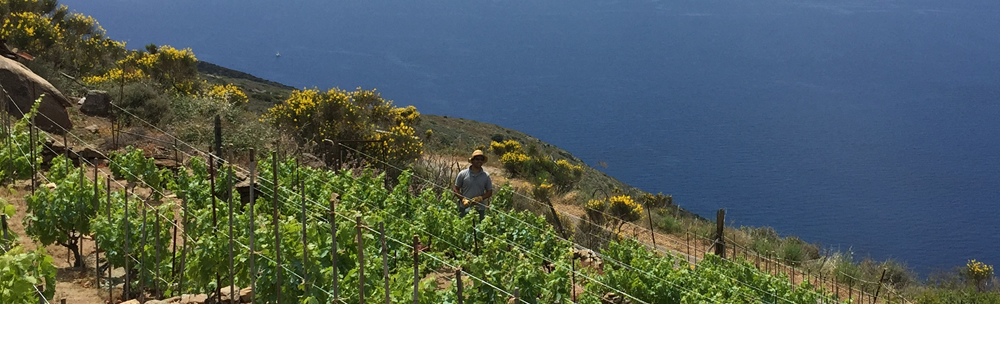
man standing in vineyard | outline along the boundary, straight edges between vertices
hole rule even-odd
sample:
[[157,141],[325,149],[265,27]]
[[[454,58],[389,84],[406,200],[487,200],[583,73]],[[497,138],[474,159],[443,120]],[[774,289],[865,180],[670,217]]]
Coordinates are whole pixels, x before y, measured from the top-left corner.
[[475,206],[480,216],[481,221],[485,215],[485,200],[489,199],[493,193],[493,187],[491,179],[488,173],[481,167],[487,160],[485,154],[480,150],[475,150],[469,160],[471,164],[468,169],[461,170],[455,181],[453,192],[461,201],[459,205],[459,211],[462,218],[466,215],[470,207]]

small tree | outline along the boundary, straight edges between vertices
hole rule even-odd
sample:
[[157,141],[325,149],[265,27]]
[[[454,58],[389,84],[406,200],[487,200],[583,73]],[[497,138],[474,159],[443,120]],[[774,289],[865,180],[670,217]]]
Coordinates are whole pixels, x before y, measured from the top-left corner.
[[264,115],[264,119],[293,134],[301,146],[307,147],[322,155],[332,151],[334,146],[322,142],[327,139],[337,142],[353,140],[378,142],[354,144],[348,146],[392,165],[406,165],[420,157],[423,146],[413,127],[419,122],[420,115],[414,106],[397,107],[390,101],[384,99],[374,90],[358,90],[350,92],[335,88],[323,93],[316,89],[298,90],[292,92],[289,98],[268,110]]
[[982,292],[986,290],[986,286],[988,282],[992,277],[994,272],[993,266],[985,264],[974,259],[972,259],[967,263],[966,270],[966,274],[969,279],[976,287],[979,292]]
[[53,159],[53,168],[64,167],[66,172],[50,172],[49,179],[54,183],[48,187],[39,187],[34,194],[25,195],[28,213],[23,220],[26,235],[46,246],[55,243],[67,248],[74,253],[74,267],[83,267],[84,263],[80,250],[81,239],[84,234],[90,233],[90,219],[96,215],[96,205],[93,201],[95,189],[93,183],[85,177],[83,168],[71,169],[65,159],[61,155]]
[[159,47],[154,54],[147,51],[131,51],[125,58],[118,61],[114,67],[101,75],[84,77],[84,82],[92,84],[107,82],[117,84],[123,82],[133,82],[149,79],[161,86],[185,94],[192,94],[198,90],[200,83],[197,79],[198,75],[197,66],[198,61],[190,48],[180,50],[167,45]]
[[628,195],[619,195],[611,197],[607,200],[608,206],[608,213],[617,223],[617,232],[621,233],[621,228],[624,223],[640,220],[643,209],[642,205],[636,202]]
[[643,209],[642,205],[636,202],[629,195],[618,195],[602,200],[590,200],[585,207],[589,220],[599,225],[610,224],[616,228],[617,233],[621,233],[621,227],[627,222],[635,221],[640,219]]

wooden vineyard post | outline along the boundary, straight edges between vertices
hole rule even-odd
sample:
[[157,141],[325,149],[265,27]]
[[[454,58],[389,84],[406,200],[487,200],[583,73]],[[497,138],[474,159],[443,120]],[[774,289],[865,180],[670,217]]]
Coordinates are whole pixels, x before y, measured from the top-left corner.
[[[208,167],[210,184],[210,196],[212,203],[212,233],[213,239],[217,239],[218,234],[217,213],[217,200],[215,194],[216,189],[215,182],[216,158],[212,148],[210,146],[209,151],[209,163]],[[216,271],[216,289],[215,296],[218,302],[221,302],[221,275]]]
[[333,160],[334,166],[334,171],[336,171],[340,169],[342,163],[341,162],[339,143],[338,142],[334,140],[332,143],[333,153],[335,156],[335,160]]
[[[108,223],[113,226],[111,220],[111,209],[112,205],[111,200],[111,179],[109,176],[106,180],[107,204],[107,209]],[[113,299],[113,285],[111,280],[112,274],[112,265],[110,259],[106,258],[108,261],[108,273],[109,295],[109,304],[114,304]],[[96,238],[95,241],[96,244]]]
[[885,267],[882,272],[879,280],[877,286],[875,294],[873,301],[873,304],[877,304],[877,301],[882,285],[886,271]]
[[515,287],[514,290],[514,304],[519,304],[520,302],[519,287]]
[[853,292],[853,286],[854,282],[853,278],[852,278],[849,283],[849,285],[848,300],[851,301],[852,300]]
[[282,269],[281,260],[280,238],[278,202],[279,192],[278,175],[278,165],[276,153],[277,152],[271,151],[272,165],[272,175],[273,179],[272,188],[273,215],[272,220],[273,224],[276,248],[275,252],[276,254],[276,301],[279,305],[281,302],[281,273]]
[[[213,153],[213,150],[210,146],[209,150],[208,161],[208,167],[210,186],[210,197],[212,201],[212,213],[213,229],[217,224],[217,218],[215,192],[216,189],[215,184],[215,157]],[[214,230],[213,233],[214,236]]]
[[690,234],[687,234],[686,232],[685,236],[686,248],[687,248],[686,253],[688,256],[689,258],[690,256],[691,251],[690,242]]
[[[576,259],[571,256],[571,270],[572,268],[571,275],[571,301],[575,303],[577,302],[577,297],[575,287],[575,277],[576,269],[575,262],[576,264]],[[654,246],[654,250],[655,252],[655,248]]]
[[[128,190],[126,186],[123,190],[124,194],[124,205],[125,241],[125,254],[124,258],[125,266],[125,281],[122,301],[127,301],[131,296],[130,265],[129,267],[131,253],[129,240],[130,236],[130,224],[128,217],[130,210],[128,204]],[[109,210],[109,220],[110,218],[110,208]]]
[[463,290],[462,273],[463,269],[461,266],[457,268],[456,273],[457,295],[457,303],[459,304],[463,304]]
[[182,225],[184,229],[185,238],[182,246],[180,272],[178,286],[179,284],[178,292],[183,295],[184,291],[185,272],[187,245],[190,239],[192,239],[188,231],[189,227],[188,219],[187,196],[182,191],[182,201],[181,205],[182,211]]
[[650,229],[650,234],[652,241],[653,245],[654,253],[658,252],[656,245],[655,238],[655,234],[649,206],[646,207],[647,213],[647,217],[649,221]]
[[358,257],[359,265],[358,269],[359,277],[359,300],[360,304],[364,304],[364,259],[363,242],[361,221],[361,217],[359,214],[356,218],[356,230],[357,234],[356,239],[358,247]]
[[[824,288],[826,288],[826,282],[824,281],[823,272],[823,268],[822,263],[819,270],[819,281],[821,286],[819,287]],[[825,260],[824,263],[825,265]]]
[[[221,118],[221,114],[215,114],[213,123],[214,141],[214,153],[221,157],[224,157],[222,146],[222,139]],[[221,163],[217,158],[215,162],[220,162],[219,166],[221,166]]]
[[147,228],[146,230],[147,216],[146,207],[142,206],[142,217],[141,238],[140,247],[139,270],[140,274],[139,289],[139,299],[140,303],[144,303],[145,299],[144,295],[146,275],[145,265],[146,261],[145,249],[147,237]]
[[[64,133],[63,135],[63,139],[64,155],[65,161],[66,171],[69,172],[69,167],[71,163],[70,154],[70,148],[68,145],[68,133]],[[83,167],[82,163],[81,162],[81,167]]]
[[175,166],[174,172],[174,176],[175,178],[179,175],[181,164],[179,156],[178,139],[174,137],[173,141],[174,161],[175,161],[174,168]]
[[838,303],[840,303],[839,290],[840,287],[839,286],[837,276],[834,276],[833,280],[835,289],[835,297]]
[[304,292],[306,296],[310,295],[311,288],[309,284],[308,257],[307,230],[306,204],[305,185],[304,180],[300,180],[301,206],[302,237],[303,251],[303,284]]
[[380,222],[379,227],[381,242],[381,255],[383,270],[383,276],[385,296],[385,304],[391,304],[391,300],[389,288],[389,280],[388,269],[387,252],[386,235],[383,222]]
[[478,242],[478,233],[476,223],[477,219],[473,217],[473,228],[474,248],[474,254],[478,256],[479,255]]
[[732,257],[731,259],[735,261],[738,257],[738,248],[739,244],[735,242],[735,235],[730,246],[731,248],[732,246]]
[[339,284],[338,255],[337,250],[338,252],[337,234],[336,236],[337,229],[335,208],[336,206],[335,195],[331,195],[331,198],[329,202],[330,214],[331,236],[332,241],[331,248],[332,265],[333,287],[333,299],[335,303],[339,298]]
[[[94,195],[93,204],[95,217],[100,214],[99,203],[100,196],[99,191],[98,168],[95,162],[94,167]],[[101,278],[99,264],[99,248],[96,234],[93,234],[92,236],[94,243],[95,265],[95,285],[99,291],[100,288],[100,280]],[[81,157],[81,168],[83,167],[82,164],[83,159]],[[108,282],[110,286],[110,281],[108,281]],[[110,268],[110,260],[109,263]]]
[[155,265],[156,269],[153,294],[155,299],[159,299],[159,284],[160,276],[161,242],[159,238],[161,229],[160,227],[159,214],[158,209],[154,208],[155,212],[154,220],[155,224],[154,228],[155,230],[153,234],[153,241],[155,249]]
[[175,219],[172,223],[172,244],[171,248],[172,252],[171,257],[171,278],[176,280],[176,261],[177,233],[178,227]]
[[859,288],[858,289],[858,293],[854,300],[857,304],[863,304],[863,282],[853,282],[858,284]]
[[770,254],[767,254],[767,258],[766,256],[764,263],[765,263],[765,270],[769,275],[771,274],[770,269]]
[[715,254],[719,256],[723,259],[726,259],[725,246],[724,232],[725,220],[725,209],[720,209],[717,213],[717,230],[716,237],[714,245],[715,249]]
[[413,270],[414,274],[413,289],[413,303],[418,305],[419,301],[418,299],[419,277],[419,248],[420,244],[418,235],[413,235]]
[[256,181],[255,174],[256,161],[255,158],[255,148],[250,148],[249,175],[250,179],[249,200],[249,224],[248,228],[250,243],[249,255],[251,287],[250,298],[251,305],[254,301],[256,289],[256,279],[257,273],[255,265],[255,226],[254,222],[255,218],[254,214],[255,196]]
[[29,156],[30,158],[29,163],[31,166],[31,190],[33,196],[36,188],[36,163],[35,148],[34,127],[34,123],[33,118],[29,120]]
[[7,223],[6,218],[6,214],[0,214],[0,229],[2,229],[2,233],[4,242],[7,242],[9,237],[8,236]]
[[228,188],[227,197],[228,219],[229,249],[229,258],[230,304],[234,304],[238,303],[236,300],[234,268],[234,254],[233,215],[233,205],[232,201],[233,195],[232,164],[230,163],[228,168],[227,179]]

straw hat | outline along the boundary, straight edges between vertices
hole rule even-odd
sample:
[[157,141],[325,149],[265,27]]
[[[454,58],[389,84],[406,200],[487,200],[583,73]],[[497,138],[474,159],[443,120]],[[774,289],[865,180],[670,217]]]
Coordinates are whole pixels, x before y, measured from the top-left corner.
[[484,153],[480,150],[479,151],[478,149],[473,152],[471,158],[470,156],[469,162],[471,163],[473,158],[477,156],[482,156],[484,159],[484,164],[487,160],[488,162],[488,159]]

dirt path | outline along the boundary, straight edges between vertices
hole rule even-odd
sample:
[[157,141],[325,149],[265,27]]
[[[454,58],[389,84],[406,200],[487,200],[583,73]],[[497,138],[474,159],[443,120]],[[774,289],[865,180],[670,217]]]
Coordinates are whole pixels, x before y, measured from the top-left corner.
[[[88,236],[83,242],[81,254],[84,258],[86,268],[73,268],[73,257],[69,250],[62,246],[55,244],[45,247],[45,251],[52,257],[57,270],[56,278],[57,282],[55,294],[50,303],[60,303],[64,298],[67,304],[97,304],[106,303],[108,298],[106,289],[102,291],[95,287],[94,246],[93,240]],[[30,181],[18,181],[13,187],[13,192],[5,187],[0,189],[0,196],[15,206],[17,211],[14,217],[8,221],[10,234],[18,236],[20,244],[27,250],[35,250],[40,246],[25,235],[23,221],[27,208],[24,196],[31,193]]]

